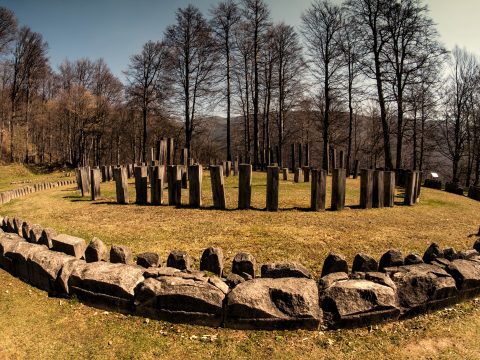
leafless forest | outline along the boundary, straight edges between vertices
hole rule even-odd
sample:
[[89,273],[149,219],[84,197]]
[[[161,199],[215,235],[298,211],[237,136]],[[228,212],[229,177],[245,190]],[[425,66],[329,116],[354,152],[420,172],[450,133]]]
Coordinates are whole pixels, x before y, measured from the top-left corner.
[[10,9],[0,8],[0,162],[55,163],[75,166],[87,163],[94,165],[149,161],[149,150],[159,138],[174,137],[176,149],[188,148],[191,156],[203,163],[237,157],[252,163],[255,170],[272,161],[287,166],[291,143],[309,144],[312,165],[326,167],[329,146],[344,150],[349,166],[357,158],[363,167],[406,168],[440,172],[446,180],[465,185],[478,184],[480,173],[480,71],[479,59],[465,48],[444,49],[427,6],[420,0],[346,0],[340,7],[330,1],[314,0],[302,16],[300,28],[272,21],[270,10],[263,0],[223,0],[204,13],[192,5],[176,10],[176,21],[155,39],[144,44],[139,53],[131,56],[122,81],[113,74],[103,59],[69,59],[54,69],[49,62],[47,39],[26,24],[20,24]]

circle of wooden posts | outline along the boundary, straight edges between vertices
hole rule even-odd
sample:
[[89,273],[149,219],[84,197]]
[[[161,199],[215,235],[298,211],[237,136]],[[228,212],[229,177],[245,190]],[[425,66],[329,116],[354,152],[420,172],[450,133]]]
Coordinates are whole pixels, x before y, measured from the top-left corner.
[[[113,179],[116,183],[117,203],[128,204],[128,178],[135,177],[136,203],[142,205],[148,204],[148,183],[150,183],[150,201],[152,205],[162,205],[165,182],[168,186],[168,205],[181,206],[182,188],[189,189],[188,205],[193,208],[203,207],[202,199],[203,167],[198,164],[192,164],[194,160],[187,158],[188,152],[184,151],[182,158],[183,165],[159,165],[159,160],[154,159],[151,166],[104,166],[92,168],[86,167],[77,169],[76,173],[78,187],[84,197],[89,192],[93,201],[100,198],[100,183]],[[359,163],[356,159],[351,176],[354,178],[360,174],[360,208],[364,209],[393,207],[395,199],[396,175],[394,171],[363,169],[359,170]],[[239,163],[238,157],[233,161],[226,161],[219,165],[209,166],[214,209],[226,209],[225,180],[226,174],[238,175],[238,209],[250,209],[252,197],[252,165]],[[297,183],[302,182],[311,182],[310,210],[321,211],[326,209],[326,189],[327,171],[310,168],[309,165],[295,168],[293,181]],[[279,211],[279,197],[280,171],[284,182],[288,180],[289,169],[273,165],[267,167],[266,211]],[[350,175],[344,167],[332,169],[332,180],[331,209],[337,211],[343,210],[345,206],[346,178]],[[405,192],[404,205],[413,205],[419,202],[421,187],[421,171],[404,171]],[[159,142],[160,154],[155,157],[172,161],[172,155],[168,151],[168,142]],[[333,165],[345,166],[344,154],[341,150],[339,158],[333,148],[331,155]],[[301,155],[302,147],[292,147],[292,155]]]

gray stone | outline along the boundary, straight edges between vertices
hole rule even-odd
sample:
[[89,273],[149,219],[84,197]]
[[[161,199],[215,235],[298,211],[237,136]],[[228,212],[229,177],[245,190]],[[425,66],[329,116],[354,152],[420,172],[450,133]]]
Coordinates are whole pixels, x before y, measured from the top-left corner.
[[403,260],[403,256],[401,252],[399,250],[393,249],[392,249],[383,254],[380,260],[379,265],[379,270],[382,271],[387,267],[391,267],[400,266],[404,264]]
[[299,278],[282,278],[276,279],[260,278],[238,284],[227,296],[225,322],[225,327],[241,329],[288,329],[292,328],[313,329],[318,329],[322,319],[322,315],[319,305],[318,289],[315,280]]
[[480,254],[478,251],[474,250],[465,250],[467,251],[462,251],[458,253],[458,258],[460,259],[464,259],[468,260],[476,258],[480,256]]
[[424,263],[421,257],[419,255],[415,254],[410,254],[405,257],[404,262],[405,265],[412,265]]
[[[78,259],[84,258],[86,248],[86,244],[84,239],[64,234],[60,234],[52,237],[52,250],[55,251],[62,252],[68,255],[74,256]],[[42,237],[43,239],[43,232]]]
[[[473,249],[480,253],[480,238],[476,240],[473,246]],[[479,234],[480,234],[480,228],[479,230]],[[480,235],[478,235],[476,236],[480,236]]]
[[29,223],[25,221],[24,221],[22,225],[22,237],[29,242],[31,242],[30,239],[30,228],[31,228]]
[[376,260],[372,257],[366,254],[360,253],[355,256],[352,267],[352,272],[374,272],[378,270],[378,264]]
[[340,327],[362,325],[366,325],[382,321],[389,318],[396,318],[400,313],[398,302],[395,290],[390,287],[368,280],[341,280],[335,282],[320,294],[322,308],[325,315],[326,322],[333,327]]
[[446,268],[446,270],[455,280],[458,288],[462,291],[468,291],[474,289],[480,290],[480,262],[479,262],[460,259],[452,261]]
[[44,251],[35,252],[28,260],[28,264],[30,276],[29,276],[31,284],[51,294],[59,294],[66,295],[62,288],[58,283],[57,280],[61,270],[68,262],[76,261],[76,258],[62,253],[50,251],[45,246]]
[[95,262],[82,264],[77,263],[70,275],[68,282],[69,291],[71,295],[76,295],[79,299],[102,308],[118,310],[133,310],[133,301],[135,288],[144,280],[142,268],[123,264],[115,264],[104,262]]
[[167,267],[155,267],[153,268],[147,268],[144,272],[144,277],[147,278],[154,278],[164,276],[174,276],[178,275],[181,271],[181,270],[175,268]]
[[458,255],[455,249],[450,247],[451,248],[447,248],[442,251],[443,257],[448,260],[451,261],[458,259]]
[[57,233],[54,229],[50,228],[46,228],[42,230],[42,233],[40,238],[38,241],[38,243],[46,246],[50,249],[52,249],[53,245],[52,240],[56,235],[57,237]]
[[224,267],[223,252],[221,248],[215,247],[211,247],[204,250],[201,257],[200,264],[200,270],[207,271],[211,272],[219,276],[222,276]]
[[427,249],[424,254],[423,257],[423,261],[426,263],[430,263],[438,258],[442,258],[443,257],[443,253],[437,243],[432,243]]
[[146,253],[142,253],[137,256],[137,262],[136,260],[137,265],[141,266],[145,268],[154,267],[159,267],[160,265],[160,257],[158,254],[151,252],[144,252]]
[[177,250],[173,250],[169,255],[167,259],[167,266],[169,267],[176,268],[180,270],[190,270],[191,266],[191,258],[186,252]]
[[239,275],[245,278],[245,274],[249,275],[251,278],[255,278],[255,268],[256,264],[255,259],[250,253],[240,252],[234,257],[232,265],[232,273]]
[[327,275],[320,278],[318,282],[318,286],[320,290],[324,290],[333,285],[335,282],[343,280],[348,280],[349,278],[348,274],[344,272],[334,272],[336,273],[331,273]]
[[226,279],[226,282],[230,288],[234,288],[235,287],[239,284],[244,282],[246,280],[241,276],[233,273],[229,273]]
[[14,234],[8,233],[4,233],[0,235],[0,267],[9,272],[12,273],[14,272],[13,266],[12,259],[5,256],[5,254],[11,252],[14,247],[20,242],[24,242],[24,239]]
[[198,281],[194,279],[188,279],[172,276],[167,277],[151,278],[146,279],[137,289],[135,299],[136,313],[140,315],[157,319],[194,324],[214,326],[220,326],[223,318],[223,303],[225,295],[222,291],[215,286],[205,281]]
[[266,278],[285,278],[289,277],[300,278],[305,278],[310,279],[312,277],[308,270],[302,265],[298,263],[294,262],[288,262],[286,263],[278,263],[268,264],[262,265],[261,270],[261,277]]
[[14,275],[27,282],[30,282],[30,273],[29,269],[28,262],[36,252],[46,251],[44,250],[48,249],[44,246],[29,243],[25,241],[18,241],[17,244],[4,253],[4,257],[11,259],[11,271]]
[[407,312],[418,312],[436,308],[445,304],[449,304],[451,298],[455,298],[458,292],[456,287],[455,280],[444,270],[436,265],[424,264],[410,265],[384,269],[396,285],[399,298],[400,304]]
[[213,285],[217,287],[219,289],[225,294],[228,294],[229,290],[230,290],[229,287],[225,281],[224,281],[220,278],[216,276],[213,276],[208,278],[208,282]]
[[133,256],[131,251],[129,247],[122,245],[112,245],[110,251],[110,261],[111,263],[132,264],[133,262]]
[[330,253],[325,260],[323,265],[321,277],[323,277],[327,275],[332,273],[341,272],[348,273],[348,264],[343,255]]
[[89,244],[85,251],[85,258],[86,262],[91,263],[89,262],[107,261],[107,256],[108,250],[106,246],[101,240],[96,237],[94,237]]
[[22,229],[23,221],[22,219],[18,217],[14,217],[13,220],[13,232],[19,235],[20,236],[22,236]]

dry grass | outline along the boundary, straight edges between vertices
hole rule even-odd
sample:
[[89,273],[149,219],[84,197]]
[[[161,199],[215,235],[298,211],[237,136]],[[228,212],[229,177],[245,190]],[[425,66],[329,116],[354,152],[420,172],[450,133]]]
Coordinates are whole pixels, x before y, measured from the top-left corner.
[[[243,250],[254,254],[259,265],[266,262],[287,260],[300,261],[318,276],[328,251],[344,253],[351,264],[355,253],[362,251],[378,257],[390,247],[422,253],[432,241],[459,249],[471,248],[473,239],[466,236],[478,230],[480,202],[434,190],[422,189],[422,202],[414,207],[398,206],[392,209],[329,211],[318,213],[305,211],[309,203],[309,184],[280,183],[280,205],[284,210],[277,213],[265,213],[265,174],[254,174],[253,205],[257,210],[243,211],[161,207],[114,204],[114,183],[102,184],[103,199],[95,202],[80,198],[75,188],[59,188],[31,195],[1,207],[1,213],[20,216],[33,222],[90,240],[95,235],[109,244],[118,243],[130,246],[134,252],[155,251],[161,254],[163,262],[173,248],[187,250],[198,261],[202,250],[209,246],[221,246],[225,251],[227,268],[236,252]],[[480,334],[480,304],[474,301],[448,310],[406,321],[382,325],[373,329],[346,330],[331,332],[247,332],[169,324],[116,314],[107,314],[75,302],[49,298],[43,293],[0,271],[0,311],[3,315],[0,324],[0,358],[32,357],[131,358],[184,358],[250,358],[254,357],[283,358],[439,358],[452,359],[479,358],[476,340]],[[237,178],[228,178],[226,183],[228,204],[232,209],[237,201]],[[359,196],[358,181],[348,180],[347,206],[356,206]],[[204,180],[204,202],[207,207],[211,205],[210,183],[208,177]],[[216,341],[202,340],[201,335],[217,335]],[[132,183],[129,190],[132,202],[136,194]],[[185,202],[189,195],[185,190],[182,196]]]

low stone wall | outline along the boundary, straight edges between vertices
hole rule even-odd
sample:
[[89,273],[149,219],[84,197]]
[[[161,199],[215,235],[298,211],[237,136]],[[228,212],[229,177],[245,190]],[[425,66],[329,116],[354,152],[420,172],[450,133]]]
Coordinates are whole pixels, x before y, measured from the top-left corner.
[[223,251],[219,248],[208,248],[202,253],[199,270],[191,269],[191,257],[183,251],[171,251],[164,267],[158,255],[154,253],[137,254],[135,264],[132,252],[125,246],[113,245],[109,251],[100,239],[95,238],[87,245],[84,239],[57,233],[53,230],[6,216],[1,218],[0,243],[0,267],[12,274],[54,296],[75,297],[88,304],[101,308],[169,321],[239,329],[307,329],[357,327],[392,320],[451,305],[480,294],[480,238],[474,243],[474,249],[458,252],[451,248],[443,250],[433,243],[422,256],[410,254],[405,257],[399,250],[389,250],[378,261],[365,254],[357,254],[350,270],[343,256],[330,253],[324,261],[321,277],[317,280],[299,263],[262,264],[260,278],[254,257],[247,253],[239,253],[234,257],[229,275],[224,272]]
[[75,180],[60,180],[62,181],[50,182],[43,182],[28,186],[16,189],[0,192],[0,205],[7,203],[14,199],[33,193],[40,191],[46,190],[62,186],[65,186],[75,184]]

